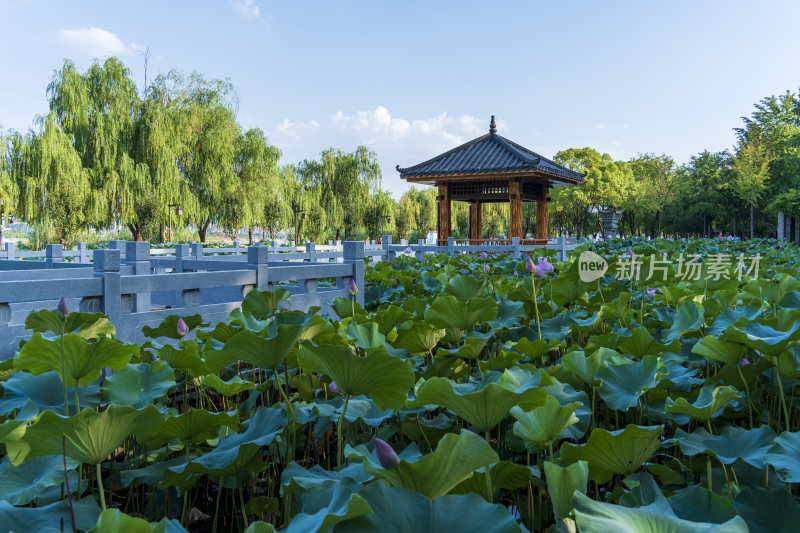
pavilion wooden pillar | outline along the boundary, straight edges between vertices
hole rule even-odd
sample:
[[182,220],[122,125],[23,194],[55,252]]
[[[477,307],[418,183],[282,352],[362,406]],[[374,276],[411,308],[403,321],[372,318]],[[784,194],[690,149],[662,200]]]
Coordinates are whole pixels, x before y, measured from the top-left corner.
[[482,204],[480,200],[474,200],[469,202],[469,219],[470,223],[469,236],[469,240],[477,240],[482,238]]
[[438,239],[441,243],[443,240],[446,244],[447,239],[451,236],[451,212],[449,188],[448,184],[438,186],[437,204],[438,218],[438,225],[437,227]]
[[549,199],[547,189],[544,187],[537,200],[536,221],[536,239],[545,239],[549,238],[548,227],[548,203]]
[[522,239],[522,181],[509,181],[510,222],[509,235],[510,238],[518,237]]

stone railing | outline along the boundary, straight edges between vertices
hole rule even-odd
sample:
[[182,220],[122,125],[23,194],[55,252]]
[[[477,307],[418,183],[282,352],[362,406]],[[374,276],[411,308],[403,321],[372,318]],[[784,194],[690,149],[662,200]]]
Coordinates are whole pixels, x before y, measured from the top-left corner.
[[[71,311],[104,312],[117,329],[117,337],[127,342],[142,342],[141,328],[146,325],[156,326],[169,314],[201,314],[204,322],[213,323],[224,320],[231,310],[239,306],[243,297],[250,289],[271,290],[279,286],[287,288],[291,294],[288,304],[291,309],[307,310],[312,306],[320,306],[323,313],[332,313],[331,304],[337,296],[348,298],[350,281],[354,280],[359,289],[356,300],[363,305],[364,291],[364,242],[344,242],[337,262],[292,262],[274,261],[266,246],[251,246],[233,260],[224,256],[207,258],[193,255],[190,245],[177,245],[174,257],[152,257],[148,242],[126,242],[123,255],[119,248],[94,250],[92,263],[64,263],[58,256],[59,248],[51,247],[45,261],[8,261],[0,274],[0,359],[12,356],[21,340],[31,336],[24,326],[25,317],[33,309],[54,308],[63,296]],[[42,268],[11,268],[41,262]]]

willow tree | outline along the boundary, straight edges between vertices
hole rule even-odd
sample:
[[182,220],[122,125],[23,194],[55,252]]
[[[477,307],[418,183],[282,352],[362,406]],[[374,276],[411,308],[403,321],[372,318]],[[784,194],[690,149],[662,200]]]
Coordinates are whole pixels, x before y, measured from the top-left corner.
[[[254,128],[238,135],[235,144],[234,170],[237,180],[234,191],[229,190],[228,195],[234,198],[238,198],[239,207],[236,211],[239,215],[237,227],[245,226],[248,228],[249,242],[253,243],[253,227],[264,222],[265,206],[280,197],[280,187],[278,163],[280,152],[277,148],[269,144],[265,135],[261,129]],[[228,199],[227,204],[231,205],[235,203]],[[234,217],[229,215],[229,223]]]
[[300,180],[307,189],[319,190],[321,205],[326,213],[329,227],[335,230],[335,238],[339,240],[343,230],[346,238],[351,238],[362,223],[365,210],[368,206],[371,195],[379,190],[381,179],[381,173],[376,154],[364,146],[359,146],[353,153],[347,153],[332,148],[322,152],[320,161],[303,160],[298,169]]
[[179,145],[177,149],[177,166],[190,194],[186,201],[185,212],[196,223],[200,241],[205,242],[208,227],[217,220],[226,197],[238,184],[234,170],[235,148],[239,128],[235,120],[234,108],[235,96],[232,85],[226,80],[207,80],[200,74],[194,73],[185,78],[173,72],[170,77],[176,81],[178,92],[175,104],[174,117]]
[[754,209],[757,202],[761,199],[770,178],[769,172],[770,154],[766,144],[760,135],[754,134],[747,139],[740,140],[736,155],[733,160],[733,170],[734,178],[732,182],[732,187],[738,197],[750,208],[750,239],[754,238]]
[[2,246],[2,225],[5,217],[10,215],[16,210],[18,198],[18,188],[11,172],[11,161],[8,141],[2,130],[0,130],[0,246]]
[[640,154],[629,162],[635,179],[644,185],[644,193],[639,204],[646,207],[655,217],[655,235],[660,237],[662,230],[662,220],[664,209],[673,199],[678,184],[675,161],[665,154],[658,155],[654,154]]
[[57,122],[57,117],[53,113],[43,120],[40,132],[31,132],[26,136],[17,134],[11,139],[10,162],[11,175],[19,188],[20,201],[17,214],[31,223],[39,223],[52,228],[61,244],[69,245],[79,231],[88,227],[91,222],[91,211],[90,202],[92,190],[89,174],[83,166],[80,155],[73,145],[73,138],[65,132]]

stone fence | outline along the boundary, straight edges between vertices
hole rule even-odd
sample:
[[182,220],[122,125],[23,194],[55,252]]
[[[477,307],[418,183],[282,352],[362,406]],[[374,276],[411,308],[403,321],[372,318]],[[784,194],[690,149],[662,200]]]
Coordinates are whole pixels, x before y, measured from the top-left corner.
[[54,309],[61,297],[65,298],[70,311],[104,312],[117,329],[117,337],[127,342],[143,342],[141,328],[146,325],[156,326],[169,314],[200,314],[205,322],[212,324],[224,320],[240,303],[250,289],[271,290],[281,285],[290,291],[289,308],[306,311],[310,306],[320,306],[323,313],[332,313],[331,305],[335,297],[350,298],[349,286],[352,279],[360,289],[355,299],[363,305],[364,291],[364,242],[344,242],[336,262],[292,262],[274,261],[266,246],[250,246],[243,255],[216,258],[193,255],[190,245],[177,245],[174,257],[152,257],[149,244],[144,242],[126,242],[122,253],[121,247],[93,251],[91,263],[65,263],[59,246],[49,246],[44,261],[5,261],[0,274],[0,360],[13,355],[20,341],[30,336],[23,323],[30,310],[45,308]]

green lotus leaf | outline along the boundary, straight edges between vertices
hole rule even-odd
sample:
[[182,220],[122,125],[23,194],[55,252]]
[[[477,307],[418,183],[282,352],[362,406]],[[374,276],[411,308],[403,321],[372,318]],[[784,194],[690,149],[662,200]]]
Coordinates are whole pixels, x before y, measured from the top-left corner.
[[452,495],[441,496],[431,499],[413,491],[397,487],[387,487],[377,482],[363,488],[360,493],[370,506],[372,513],[341,523],[333,529],[333,533],[377,533],[381,532],[402,533],[434,533],[449,532],[474,533],[520,533],[524,531],[504,506],[497,504],[491,504],[476,494]]
[[738,364],[743,356],[745,351],[745,345],[734,342],[723,341],[714,336],[709,335],[700,340],[692,349],[692,352],[702,356],[710,361],[719,361],[729,364]]
[[372,322],[357,324],[351,321],[345,329],[345,335],[354,342],[354,346],[364,349],[371,349],[383,345],[386,340],[385,334],[380,333],[377,323]]
[[373,510],[364,498],[345,486],[336,486],[327,500],[327,506],[317,510],[312,514],[302,513],[295,515],[288,528],[283,532],[288,533],[318,533],[327,532],[335,525],[357,517],[370,514]]
[[387,305],[382,307],[372,315],[371,320],[378,324],[379,333],[386,335],[400,324],[414,317],[412,314],[397,306],[393,305]]
[[118,509],[107,509],[102,512],[97,520],[95,526],[86,533],[182,533],[186,531],[177,520],[164,518],[160,522],[154,523],[150,523],[141,518],[133,517],[123,513]]
[[342,319],[354,316],[353,315],[353,306],[355,309],[355,314],[365,316],[367,313],[360,304],[349,298],[344,298],[338,297],[334,299],[333,308],[337,315]]
[[740,459],[758,468],[764,468],[765,455],[772,445],[775,438],[775,433],[770,427],[763,425],[758,428],[749,430],[735,426],[725,426],[719,435],[711,435],[703,427],[698,427],[690,434],[678,428],[672,440],[680,446],[681,451],[684,455],[691,456],[708,453],[712,455],[723,464],[731,464]]
[[594,501],[580,493],[575,493],[574,500],[576,522],[581,533],[607,533],[612,531],[616,533],[660,533],[664,532],[687,533],[748,533],[748,526],[739,516],[721,524],[715,524],[703,522],[692,522],[678,517],[663,496],[655,502],[645,506],[634,508]]
[[[491,478],[491,485],[495,493],[500,490],[514,491],[522,487],[526,487],[531,480],[533,475],[533,468],[508,461],[501,461],[488,467]],[[474,475],[463,481],[450,491],[450,494],[466,494],[470,493],[485,494],[486,490],[486,473],[487,467],[483,467],[476,470]]]
[[573,321],[569,314],[563,314],[542,321],[541,326],[542,339],[551,340],[564,340],[569,334]]
[[[747,322],[756,319],[763,311],[763,303],[759,303],[759,307],[741,306],[734,309],[730,308],[724,309],[715,319],[711,327],[706,327],[706,334],[714,336],[720,336],[732,325],[738,321],[741,317],[746,317]],[[736,295],[739,296],[737,291]]]
[[579,273],[578,262],[574,261],[555,279],[549,281],[549,286],[546,291],[543,291],[549,298],[552,294],[552,300],[556,305],[561,306],[569,302],[585,299],[587,291],[592,287],[596,287],[596,283],[586,283],[580,278]]
[[241,361],[249,363],[257,368],[274,369],[281,364],[289,353],[297,344],[303,329],[303,325],[289,324],[282,324],[275,327],[276,331],[268,339],[250,330],[242,330],[226,341],[220,350],[209,351],[205,353],[206,360],[212,372],[216,372],[236,361]]
[[55,310],[44,309],[31,312],[26,318],[25,327],[36,333],[52,333],[57,336],[62,335],[62,326],[64,333],[71,333],[88,340],[106,336],[115,336],[115,328],[104,314],[96,313],[70,312],[62,323]]
[[281,477],[281,488],[284,497],[297,491],[303,492],[328,483],[338,484],[350,479],[356,483],[363,484],[375,478],[371,475],[365,472],[361,463],[350,464],[339,471],[328,471],[317,465],[305,469],[293,461],[283,471]]
[[701,305],[691,301],[687,301],[682,304],[675,313],[669,317],[669,321],[670,327],[662,332],[662,340],[666,343],[670,343],[685,335],[686,333],[700,329],[704,322],[704,309]]
[[126,345],[108,337],[102,337],[98,341],[90,342],[75,334],[67,334],[63,336],[64,367],[62,373],[62,354],[59,340],[47,340],[39,333],[35,333],[31,339],[23,345],[14,362],[14,368],[18,370],[27,370],[33,374],[38,375],[51,370],[55,371],[68,386],[86,386],[92,381],[99,378],[104,367],[121,370],[139,350],[137,345]]
[[103,387],[103,393],[108,403],[131,406],[137,408],[143,407],[164,396],[171,387],[175,386],[174,373],[173,369],[161,362],[155,362],[151,364],[131,364],[109,376],[105,381]]
[[510,348],[516,350],[533,361],[537,360],[546,354],[565,345],[561,340],[553,339],[537,339],[532,341],[526,337],[523,337]]
[[623,364],[606,364],[598,370],[596,377],[602,380],[599,393],[602,399],[613,409],[623,411],[638,405],[640,397],[649,390],[655,388],[663,377],[667,375],[666,366],[654,355],[644,355],[640,361]]
[[[384,422],[392,419],[394,415],[394,411],[390,409],[382,410],[377,408],[372,400],[363,396],[355,397],[350,399],[344,419],[351,423],[360,421],[368,426],[375,427],[379,427]],[[342,398],[341,405],[333,411],[336,419],[340,416],[344,402]]]
[[591,355],[587,356],[584,351],[576,350],[564,354],[561,359],[561,367],[566,371],[574,375],[579,378],[581,383],[590,384],[595,384],[598,380],[596,376],[597,372],[606,361],[614,357],[621,358],[618,352],[608,348],[597,348]]
[[738,320],[734,325],[727,329],[723,335],[722,339],[740,343],[769,356],[777,356],[786,350],[800,339],[800,322],[796,322],[785,330],[778,330],[769,325],[756,322],[748,322],[741,326]]
[[[33,458],[14,467],[8,457],[4,457],[0,465],[0,477],[3,481],[0,485],[0,499],[14,505],[25,505],[40,497],[43,491],[49,487],[57,487],[64,483],[64,458],[60,455],[51,455]],[[80,463],[71,459],[67,459],[67,469],[72,472]]]
[[710,492],[706,489],[697,485],[692,485],[678,492],[669,498],[669,505],[680,519],[696,522],[703,521],[718,524],[724,523],[734,518],[737,514],[735,507],[727,498],[715,493]]
[[[171,459],[158,461],[141,468],[131,469],[123,469],[119,472],[121,483],[126,486],[136,483],[138,485],[145,484],[152,487],[159,486],[162,482],[165,472],[170,468],[187,464],[185,455],[180,455]],[[190,454],[190,461],[194,456],[194,454]]]
[[734,505],[739,515],[747,524],[752,532],[792,532],[797,530],[797,526],[800,521],[800,505],[791,493],[784,488],[778,489],[756,486],[744,488],[735,498]]
[[386,481],[392,486],[410,489],[430,498],[447,494],[460,483],[472,476],[477,469],[499,462],[499,456],[483,438],[467,430],[463,430],[460,434],[449,433],[443,437],[434,451],[421,457],[415,456],[409,461],[404,454],[400,454],[400,463],[396,469],[384,469],[374,453],[370,453],[363,444],[353,448],[348,445],[345,451],[347,458],[363,461],[364,471]]
[[15,466],[26,460],[47,455],[60,455],[63,449],[62,436],[66,439],[66,456],[86,464],[100,464],[129,436],[134,435],[138,438],[146,438],[159,428],[164,417],[155,406],[150,405],[138,410],[128,406],[111,405],[105,411],[98,413],[92,409],[85,409],[76,415],[65,417],[50,411],[45,411],[36,417],[23,436],[16,440],[6,442],[9,458]]
[[[54,371],[48,371],[36,376],[27,372],[14,372],[2,385],[3,395],[0,401],[0,414],[5,415],[16,409],[22,409],[29,402],[36,406],[38,412],[48,410],[62,412],[64,404],[63,387],[58,373]],[[100,388],[97,382],[93,382],[85,387],[78,387],[80,405],[85,407],[98,405],[100,400]],[[68,405],[71,412],[75,412],[74,387],[68,387]]]
[[501,298],[498,309],[497,316],[492,320],[488,322],[489,326],[494,329],[512,328],[518,325],[521,318],[525,317],[524,303],[512,301],[506,298]]
[[488,342],[490,337],[467,335],[464,339],[463,344],[457,348],[452,350],[441,348],[437,351],[437,357],[457,356],[466,359],[477,359],[480,355]]
[[416,390],[416,399],[408,403],[409,407],[428,405],[436,405],[449,409],[468,422],[484,432],[493,429],[508,413],[513,406],[523,405],[528,409],[544,404],[546,395],[544,390],[537,388],[530,388],[518,392],[511,390],[496,382],[483,381],[464,383],[456,383],[447,378],[433,377]]
[[484,286],[484,281],[474,276],[466,276],[460,274],[452,277],[444,288],[442,292],[453,296],[461,301],[466,302],[471,298],[482,293]]
[[800,432],[789,432],[785,431],[776,437],[773,444],[764,457],[764,462],[772,466],[779,477],[786,483],[795,483],[800,482],[800,454],[797,453],[800,448]]
[[[66,501],[60,501],[41,507],[14,507],[9,502],[0,500],[0,533],[72,531],[70,507]],[[100,508],[93,498],[85,498],[73,502],[76,528],[81,531],[89,530],[96,522],[101,512]]]
[[281,303],[288,300],[291,295],[290,290],[282,288],[277,288],[273,291],[261,291],[257,289],[252,289],[246,294],[241,307],[242,311],[251,315],[257,319],[262,320],[276,313],[279,309]]
[[179,318],[182,318],[189,329],[191,331],[198,327],[204,326],[201,315],[196,314],[189,316],[169,315],[163,319],[161,323],[158,327],[154,328],[147,326],[142,327],[142,332],[145,337],[156,339],[161,338],[181,339],[183,337],[177,331],[177,325]]
[[630,330],[631,336],[622,338],[618,348],[621,353],[631,355],[636,358],[641,358],[646,355],[659,355],[665,352],[679,350],[679,343],[677,339],[667,344],[661,343],[655,340],[646,327],[638,327]]
[[538,451],[553,443],[567,427],[579,421],[574,412],[581,404],[577,402],[562,406],[554,397],[548,395],[544,404],[530,411],[525,411],[516,405],[510,409],[510,414],[517,420],[514,424],[513,429],[514,434],[523,439],[529,451]]
[[217,374],[212,374],[203,378],[202,384],[216,391],[222,395],[230,397],[240,393],[246,390],[252,390],[256,388],[255,384],[251,382],[243,380],[240,376],[234,376],[226,381],[222,380]]
[[[187,464],[171,467],[169,471],[181,474],[190,474],[201,473],[217,478],[221,476],[236,476],[245,471],[258,471],[263,465],[261,447],[270,445],[283,430],[287,423],[287,414],[283,409],[262,407],[258,409],[254,415],[243,424],[247,427],[244,432],[229,435],[219,440],[216,446],[209,452],[192,460]],[[165,476],[165,483],[169,484],[169,480]]]
[[696,399],[693,403],[689,403],[685,398],[679,398],[674,401],[670,398],[667,399],[666,408],[667,413],[685,414],[696,420],[702,421],[706,421],[720,415],[726,405],[735,400],[742,394],[733,387],[728,386],[710,387],[706,386],[701,389]]
[[434,324],[453,328],[463,331],[470,330],[479,323],[485,323],[495,319],[499,305],[491,298],[472,297],[467,301],[462,301],[451,295],[439,295],[425,312],[424,318]]
[[239,418],[236,412],[227,413],[223,412],[214,413],[200,409],[191,408],[179,415],[167,418],[154,434],[144,440],[154,447],[158,447],[174,439],[178,439],[185,446],[209,440],[217,437],[219,428],[224,426],[234,431],[239,427]]
[[547,460],[544,464],[544,470],[548,495],[552,502],[556,520],[560,521],[570,516],[573,508],[573,495],[577,492],[585,495],[588,482],[588,464],[584,461],[578,461],[567,466],[563,467]]
[[183,340],[178,343],[178,347],[171,345],[164,345],[157,350],[157,358],[176,370],[186,370],[192,377],[198,377],[206,375],[211,372],[202,357],[200,351],[200,346],[195,340]]
[[445,330],[435,325],[419,321],[421,322],[414,322],[411,327],[398,329],[397,333],[397,337],[392,344],[396,348],[404,348],[412,355],[431,352],[445,335]]
[[275,527],[271,524],[266,522],[260,521],[252,522],[247,529],[245,529],[244,533],[277,533]]
[[581,460],[588,461],[590,478],[600,483],[605,483],[615,474],[626,476],[635,472],[652,456],[659,447],[660,443],[659,438],[662,432],[662,426],[639,426],[630,424],[624,429],[611,432],[601,428],[594,429],[585,444],[577,445],[565,442],[561,446],[561,462],[568,464]]
[[443,286],[443,284],[441,281],[434,277],[422,275],[421,280],[423,287],[429,291],[433,292]]
[[331,377],[340,391],[351,396],[364,394],[370,397],[378,409],[398,409],[403,405],[414,382],[414,374],[410,364],[388,354],[385,349],[376,349],[365,357],[358,357],[350,347],[326,344],[317,346],[306,341],[301,346],[298,356],[299,364],[305,372],[317,372]]
[[[243,312],[241,308],[236,308],[231,311],[226,319],[226,324],[238,332],[243,329],[257,333],[261,332],[267,328],[270,322],[270,318],[259,319],[247,312]],[[224,337],[225,333],[225,329],[221,329],[214,332]],[[229,339],[225,338],[225,342]]]
[[800,378],[800,345],[795,344],[786,351],[781,353],[778,357],[767,356],[767,358],[777,369],[781,378],[787,378],[796,379]]

